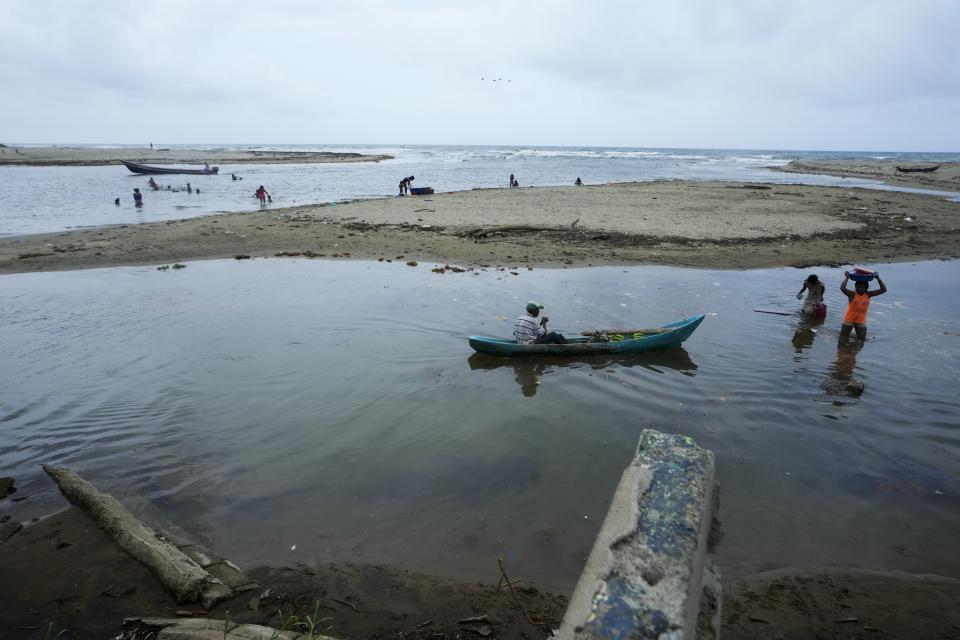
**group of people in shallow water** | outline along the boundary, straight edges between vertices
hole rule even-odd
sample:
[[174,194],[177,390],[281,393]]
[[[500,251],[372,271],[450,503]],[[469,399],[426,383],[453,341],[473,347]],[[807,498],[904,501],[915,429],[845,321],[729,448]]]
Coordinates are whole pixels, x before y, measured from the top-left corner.
[[[163,190],[175,192],[183,190],[170,185],[162,186],[156,182],[155,178],[151,177],[147,181],[147,186],[154,191],[159,191]],[[263,185],[260,185],[253,195],[263,204],[268,202],[272,203],[272,197],[267,191]],[[143,206],[143,194],[139,188],[134,188],[132,195],[135,207],[140,208]],[[201,193],[200,188],[195,188],[188,182],[184,190],[188,193]],[[115,206],[120,206],[121,202],[119,197],[114,200]],[[233,180],[241,180],[242,178],[237,177],[232,173]]]
[[[845,271],[840,290],[847,297],[848,305],[841,326],[840,341],[846,341],[853,331],[859,341],[865,341],[867,330],[867,316],[870,299],[887,292],[887,288],[877,272],[871,273],[878,283],[879,289],[870,290],[869,281],[857,280],[852,291],[847,286],[851,276],[850,271]],[[513,334],[517,342],[523,344],[564,344],[568,341],[562,334],[548,330],[547,325],[550,320],[546,317],[539,318],[540,312],[544,306],[535,302],[527,302],[524,314],[516,319]],[[801,299],[806,291],[806,296],[802,308],[802,313],[818,318],[826,318],[826,306],[824,302],[825,287],[816,274],[811,274],[805,279],[796,299]]]
[[[170,185],[163,187],[156,182],[152,176],[147,183],[151,190],[158,191],[164,190],[174,192],[178,192],[182,189],[175,188]],[[143,206],[143,194],[139,188],[134,188],[132,195],[135,207],[140,208]],[[194,189],[188,181],[184,190],[188,193],[195,193],[200,194],[201,190],[198,188]],[[120,197],[114,199],[115,206],[121,206]]]
[[[841,326],[840,340],[847,340],[851,332],[855,332],[857,339],[861,341],[865,340],[867,331],[867,314],[871,298],[887,292],[886,287],[878,273],[874,272],[872,276],[878,281],[879,289],[869,290],[869,281],[863,280],[856,281],[853,290],[848,289],[848,285],[851,275],[849,271],[845,271],[843,280],[840,286],[841,292],[847,297],[848,305]],[[826,306],[824,302],[825,287],[816,274],[811,274],[806,279],[797,295],[798,300],[803,297],[804,292],[808,293],[801,309],[803,313],[819,318],[826,318]]]
[[[399,196],[410,195],[411,183],[416,178],[412,176],[402,178],[399,184]],[[272,196],[268,193],[263,185],[260,185],[253,195],[263,204],[268,202],[272,203]],[[181,189],[174,188],[169,185],[162,187],[157,183],[153,177],[150,177],[147,184],[154,191],[165,190],[177,192]],[[143,195],[138,188],[135,188],[133,194],[135,206],[142,207],[143,203]],[[514,174],[510,174],[509,179],[509,187],[515,187],[520,186]],[[187,183],[186,190],[189,194],[194,191],[190,183]],[[235,174],[231,174],[232,181],[242,180],[243,179]],[[574,184],[577,186],[582,186],[581,178],[577,177]],[[120,204],[120,198],[116,198],[114,203],[119,206]],[[196,188],[196,193],[200,194],[200,189]]]
[[[165,190],[174,192],[178,192],[184,190],[188,193],[192,193],[195,191],[198,195],[200,192],[199,188],[194,189],[189,181],[186,183],[186,187],[182,189],[174,187],[170,185],[162,186],[156,182],[154,178],[150,177],[147,184],[152,190],[156,191]],[[136,188],[134,192],[138,191]]]

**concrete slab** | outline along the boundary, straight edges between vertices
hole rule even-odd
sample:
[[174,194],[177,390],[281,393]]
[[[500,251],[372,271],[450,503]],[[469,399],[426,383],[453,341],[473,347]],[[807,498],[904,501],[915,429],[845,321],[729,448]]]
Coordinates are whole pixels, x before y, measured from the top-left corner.
[[643,430],[633,462],[626,468],[557,635],[560,639],[594,640],[620,638],[652,638],[670,640],[719,637],[720,588],[719,576],[709,559],[709,543],[716,498],[713,453],[699,447],[691,438]]

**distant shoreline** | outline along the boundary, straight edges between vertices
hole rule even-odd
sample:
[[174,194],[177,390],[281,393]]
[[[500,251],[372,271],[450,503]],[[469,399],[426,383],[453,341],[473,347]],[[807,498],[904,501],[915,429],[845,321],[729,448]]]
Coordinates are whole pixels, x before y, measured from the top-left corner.
[[376,162],[393,159],[390,155],[339,152],[232,150],[210,151],[195,149],[165,149],[95,148],[65,147],[8,147],[0,148],[0,165],[51,166],[93,166],[118,164],[123,160],[140,164],[159,165],[179,164],[183,165],[254,164],[338,163],[357,162]]
[[[960,192],[960,162],[929,162],[882,160],[794,160],[786,165],[770,166],[771,170],[787,173],[799,173],[879,180],[892,186],[943,190]],[[905,171],[900,169],[932,168],[938,167],[930,173]]]
[[828,266],[921,259],[960,259],[960,204],[929,195],[857,188],[723,182],[659,181],[576,187],[548,187],[485,189],[420,197],[394,197],[329,205],[321,204],[212,215],[181,220],[78,229],[47,234],[0,238],[0,273],[159,264],[200,259],[290,257],[381,260],[502,268],[508,271],[536,267],[660,264],[721,269]]

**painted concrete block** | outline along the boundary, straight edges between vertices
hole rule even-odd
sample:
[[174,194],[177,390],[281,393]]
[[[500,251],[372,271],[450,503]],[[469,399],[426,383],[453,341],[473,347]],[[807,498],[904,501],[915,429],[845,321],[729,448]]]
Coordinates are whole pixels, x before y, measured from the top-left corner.
[[713,453],[697,446],[691,438],[644,429],[633,461],[625,470],[556,637],[567,640],[636,639],[684,640],[718,638],[720,604],[719,575],[710,563],[709,550],[717,494]]

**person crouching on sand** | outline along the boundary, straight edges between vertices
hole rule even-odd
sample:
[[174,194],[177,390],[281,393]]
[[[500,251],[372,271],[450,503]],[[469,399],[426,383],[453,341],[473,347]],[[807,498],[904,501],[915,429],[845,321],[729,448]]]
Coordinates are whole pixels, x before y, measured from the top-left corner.
[[846,286],[850,276],[850,272],[844,272],[845,277],[841,285],[841,290],[848,299],[848,307],[841,326],[840,341],[847,340],[852,330],[856,330],[857,340],[865,341],[867,330],[866,317],[871,298],[885,293],[887,289],[878,274],[874,274],[880,287],[878,290],[868,291],[869,286],[868,282],[856,281],[855,290],[851,292]]
[[537,321],[540,311],[544,306],[530,301],[525,307],[526,313],[516,320],[514,331],[514,336],[518,343],[525,344],[563,344],[567,342],[564,336],[560,333],[547,331],[548,318],[544,317]]

